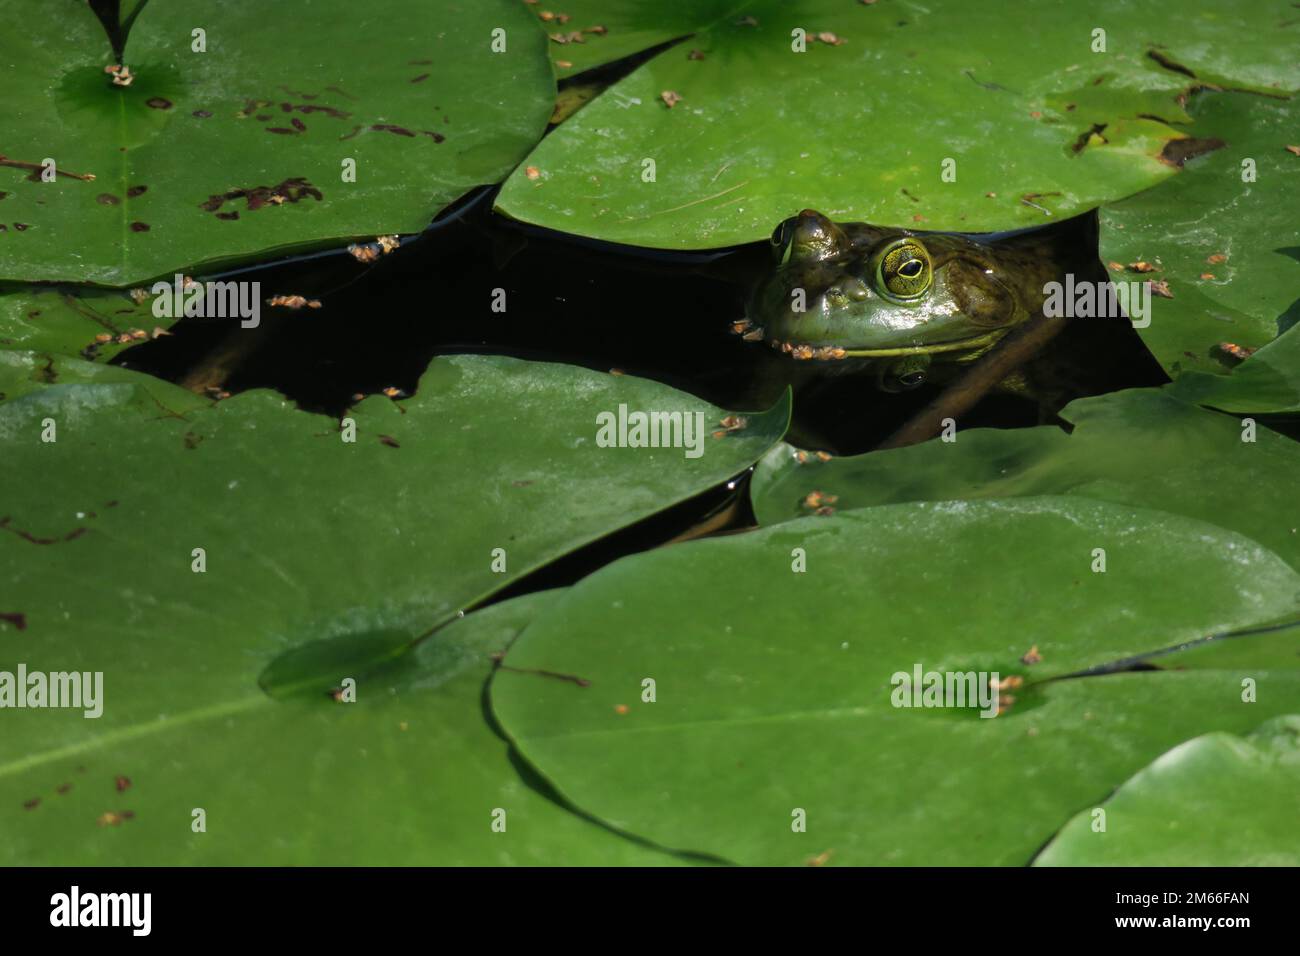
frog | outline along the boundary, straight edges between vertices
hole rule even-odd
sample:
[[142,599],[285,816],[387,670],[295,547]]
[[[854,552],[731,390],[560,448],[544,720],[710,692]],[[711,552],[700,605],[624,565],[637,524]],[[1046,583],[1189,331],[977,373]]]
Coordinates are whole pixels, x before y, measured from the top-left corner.
[[[770,239],[771,264],[749,290],[744,318],[733,324],[732,331],[750,341],[762,341],[798,361],[873,368],[877,387],[886,392],[908,391],[931,381],[942,382],[995,347],[1011,331],[1042,312],[1048,283],[1061,278],[1077,255],[1078,244],[1057,231],[1034,228],[995,234],[928,232],[856,222],[838,223],[814,209],[806,209],[778,224]],[[1028,388],[1024,374],[1013,374],[1003,384],[1004,390],[1024,394]]]

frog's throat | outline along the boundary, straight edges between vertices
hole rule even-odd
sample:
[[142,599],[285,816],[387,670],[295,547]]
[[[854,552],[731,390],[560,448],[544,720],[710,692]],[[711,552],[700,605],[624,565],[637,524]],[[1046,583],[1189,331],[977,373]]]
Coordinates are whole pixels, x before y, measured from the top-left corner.
[[966,351],[991,346],[1000,340],[1006,333],[1008,329],[999,329],[978,336],[929,345],[909,346],[884,349],[844,349],[844,358],[880,358],[899,357],[911,355]]

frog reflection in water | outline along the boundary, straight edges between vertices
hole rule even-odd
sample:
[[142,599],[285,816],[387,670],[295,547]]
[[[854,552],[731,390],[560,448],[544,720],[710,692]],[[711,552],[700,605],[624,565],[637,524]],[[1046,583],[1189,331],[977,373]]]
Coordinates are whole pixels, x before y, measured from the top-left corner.
[[[777,226],[771,240],[774,267],[752,288],[745,318],[732,327],[749,341],[765,341],[796,359],[860,366],[869,361],[881,389],[894,392],[914,388],[931,379],[942,379],[984,354],[1014,327],[1041,313],[1045,286],[1068,270],[1061,240],[1038,230],[975,238],[962,234],[922,233],[857,223],[837,224],[815,211],[807,210]],[[1025,392],[1025,377],[1014,375],[1002,385],[1008,391]]]

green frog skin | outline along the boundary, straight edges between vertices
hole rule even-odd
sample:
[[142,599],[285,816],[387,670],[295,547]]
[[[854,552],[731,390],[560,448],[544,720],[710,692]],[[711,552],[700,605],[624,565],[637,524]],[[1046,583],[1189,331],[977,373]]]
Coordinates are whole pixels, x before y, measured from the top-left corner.
[[1046,284],[1069,272],[1066,251],[1050,231],[1032,230],[983,236],[922,232],[857,223],[838,224],[810,209],[779,224],[771,239],[773,264],[750,290],[745,318],[732,329],[750,341],[764,341],[793,358],[821,363],[871,364],[881,388],[891,392],[917,387],[938,371],[957,369],[988,351],[1013,328],[1041,312]]

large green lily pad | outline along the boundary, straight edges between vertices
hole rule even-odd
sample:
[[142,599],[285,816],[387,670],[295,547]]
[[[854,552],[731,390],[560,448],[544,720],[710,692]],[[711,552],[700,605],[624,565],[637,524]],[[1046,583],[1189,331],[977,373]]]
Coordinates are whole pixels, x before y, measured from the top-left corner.
[[[165,381],[115,366],[90,362],[63,355],[20,350],[0,350],[0,403],[29,395],[29,409],[43,408],[48,415],[57,415],[63,410],[76,408],[78,414],[88,414],[101,406],[109,411],[130,407],[146,415],[179,417],[187,412],[210,406],[212,401]],[[77,397],[69,403],[69,396]]]
[[1207,734],[1173,748],[1131,778],[1100,806],[1105,812],[1105,830],[1095,829],[1092,809],[1075,817],[1035,860],[1035,865],[1252,866],[1298,866],[1300,857],[1300,717],[1290,716],[1273,719],[1243,738],[1227,733]]
[[[494,658],[554,595],[545,591],[476,612],[418,645],[385,672],[359,681],[356,703],[339,703],[320,693],[275,701],[251,685],[214,712],[180,715],[172,726],[107,735],[92,746],[74,746],[13,761],[0,769],[0,807],[8,837],[0,855],[10,864],[149,865],[430,865],[664,865],[679,860],[625,839],[564,809],[512,766],[505,743],[485,719],[480,700]],[[111,671],[106,677],[106,709],[115,706]],[[192,829],[196,807],[204,811],[204,833]],[[504,827],[493,830],[494,812]]]
[[[1053,680],[1062,675],[1215,632],[1298,613],[1300,576],[1275,555],[1242,536],[1170,514],[1077,498],[1044,498],[881,507],[792,522],[750,534],[683,545],[626,558],[581,581],[521,635],[491,687],[493,711],[524,757],[575,805],[622,829],[674,848],[701,851],[746,864],[1024,864],[1074,813],[1094,804],[1152,759],[1192,735],[1219,730],[1240,732],[1300,702],[1300,659],[1272,670],[1253,667],[1259,703],[1241,702],[1241,673],[1231,669],[1165,669]],[[914,709],[893,706],[895,673],[988,671],[1024,679],[1003,715],[982,720],[973,709]],[[1107,572],[1091,572],[1092,551],[1108,551]],[[1267,650],[1270,634],[1242,637]],[[1021,661],[1032,646],[1042,658],[1036,665]],[[643,698],[646,679],[653,680],[654,702]],[[793,571],[801,548],[807,571]]]
[[[128,371],[65,360],[56,366],[122,378],[109,385],[57,383],[0,403],[0,575],[8,584],[0,608],[0,670],[103,672],[103,714],[95,720],[71,710],[6,709],[0,747],[0,824],[11,861],[40,862],[371,862],[461,860],[477,845],[432,797],[416,799],[435,775],[457,773],[437,763],[440,746],[462,736],[504,772],[500,745],[484,730],[474,687],[457,685],[453,700],[396,698],[365,717],[322,713],[344,675],[357,678],[358,703],[388,696],[389,683],[416,666],[431,687],[466,666],[481,687],[488,642],[467,638],[455,668],[403,653],[416,640],[530,571],[598,537],[717,484],[747,467],[780,437],[788,418],[788,401],[706,441],[701,458],[688,458],[682,448],[599,448],[596,415],[619,407],[700,413],[711,427],[723,411],[650,381],[500,357],[461,356],[435,359],[409,402],[373,397],[350,411],[357,442],[344,442],[339,421],[299,411],[276,395],[252,391],[205,409],[172,408]],[[191,807],[222,807],[201,850],[187,843]],[[451,721],[447,707],[466,716],[424,747],[398,725]],[[72,816],[59,811],[63,783],[91,790]],[[540,861],[541,850],[501,842],[496,859]],[[103,813],[135,812],[128,822],[95,827]],[[111,790],[116,774],[134,782],[120,797]],[[371,813],[395,815],[388,824],[364,823]],[[57,427],[54,442],[41,441],[50,418]],[[491,811],[474,803],[486,833]],[[355,789],[355,809],[340,802]]]
[[[643,64],[543,140],[501,190],[497,208],[518,219],[601,239],[664,248],[718,247],[766,238],[777,222],[807,206],[837,218],[928,229],[995,230],[1054,221],[1144,189],[1176,172],[1161,154],[1187,117],[1181,96],[1201,81],[1278,93],[1300,87],[1300,69],[1291,53],[1300,29],[1286,0],[1237,9],[1212,0],[1194,0],[1173,12],[1153,2],[1146,10],[1120,0],[1088,5],[1033,2],[1015,17],[996,5],[939,0],[920,5],[891,0],[866,5],[845,0],[753,0],[719,16],[713,3],[699,7],[698,34]],[[640,26],[664,15],[663,38],[685,28],[680,14],[662,15],[663,4],[617,5]],[[562,47],[566,61],[575,47],[596,49],[617,34]],[[805,52],[793,51],[795,29],[806,30]],[[1105,30],[1105,52],[1094,52],[1094,30]],[[944,177],[945,160],[955,160],[955,181]]]
[[[1181,175],[1151,190],[1100,210],[1100,251],[1103,261],[1125,267],[1146,261],[1158,270],[1141,275],[1114,275],[1115,279],[1164,281],[1172,298],[1153,296],[1150,323],[1138,332],[1171,376],[1194,373],[1225,375],[1239,362],[1223,343],[1250,349],[1265,345],[1300,320],[1300,242],[1294,231],[1300,216],[1300,158],[1286,149],[1296,147],[1300,108],[1296,101],[1237,94],[1202,94],[1193,101],[1194,136],[1225,143],[1209,155],[1189,162]],[[1288,369],[1289,403],[1295,405],[1295,381],[1300,369]]]
[[1053,427],[1008,430],[978,429],[957,432],[955,442],[932,441],[906,448],[824,461],[786,446],[777,446],[761,462],[750,489],[756,514],[761,524],[771,524],[814,513],[819,508],[833,511],[906,501],[1001,498],[1046,494],[1069,494],[1170,511],[1238,531],[1263,543],[1300,569],[1300,509],[1291,490],[1300,464],[1300,446],[1257,423],[1253,443],[1241,440],[1251,431],[1240,420],[1183,403],[1166,390],[1138,389],[1074,401],[1060,414],[1075,425],[1072,435]]
[[[477,184],[497,182],[530,149],[544,129],[555,94],[543,36],[522,4],[509,0],[406,0],[369,7],[344,0],[317,0],[309,12],[259,0],[231,0],[216,6],[194,0],[149,4],[134,23],[124,57],[135,78],[130,86],[113,86],[103,69],[112,59],[103,28],[84,2],[33,19],[24,0],[3,0],[0,13],[11,26],[0,38],[0,59],[10,65],[5,90],[6,158],[31,165],[55,159],[59,175],[45,183],[31,167],[0,166],[1,279],[68,281],[122,286],[184,269],[353,238],[418,231],[444,206]],[[494,29],[504,31],[505,52],[492,51]],[[194,51],[196,28],[205,31],[206,52]],[[355,181],[344,181],[344,161],[355,160]]]
[[152,298],[135,301],[126,292],[101,290],[93,287],[72,287],[26,286],[0,291],[0,349],[35,350],[82,357],[97,361],[107,361],[123,350],[163,334],[177,321],[177,317],[158,317],[153,314]]

